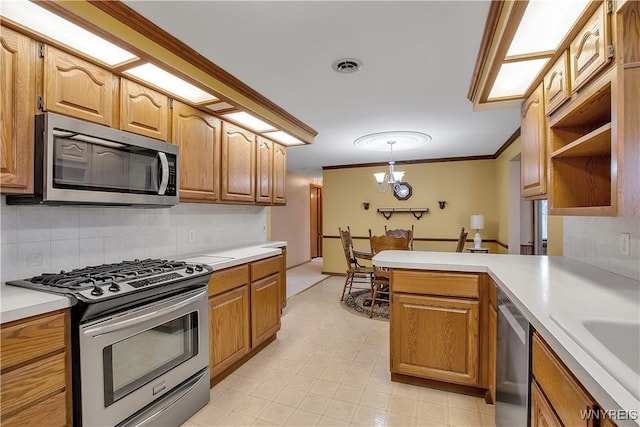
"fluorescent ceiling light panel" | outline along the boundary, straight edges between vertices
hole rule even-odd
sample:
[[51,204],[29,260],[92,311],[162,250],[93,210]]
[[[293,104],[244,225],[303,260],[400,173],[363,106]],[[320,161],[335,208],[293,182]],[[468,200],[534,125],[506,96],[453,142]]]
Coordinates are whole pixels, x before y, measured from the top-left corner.
[[256,131],[260,132],[268,130],[274,130],[275,128],[271,125],[245,112],[236,112],[234,113],[224,114],[223,116],[246,126]]
[[159,88],[163,89],[185,99],[195,103],[211,101],[218,98],[185,81],[171,74],[152,64],[148,63],[126,70],[125,73],[136,77],[152,84]]
[[590,0],[538,0],[529,2],[506,56],[518,55],[555,50],[588,4]]
[[273,132],[267,132],[262,135],[273,139],[285,145],[303,145],[304,143],[300,140],[282,131],[277,131]]
[[494,99],[498,98],[522,96],[530,86],[536,76],[538,75],[549,59],[545,58],[542,59],[505,63],[502,65],[489,95],[489,99]]
[[111,66],[135,59],[136,56],[105,40],[69,21],[35,4],[25,0],[12,0],[10,1],[3,1],[0,10],[2,17],[10,20],[76,50]]

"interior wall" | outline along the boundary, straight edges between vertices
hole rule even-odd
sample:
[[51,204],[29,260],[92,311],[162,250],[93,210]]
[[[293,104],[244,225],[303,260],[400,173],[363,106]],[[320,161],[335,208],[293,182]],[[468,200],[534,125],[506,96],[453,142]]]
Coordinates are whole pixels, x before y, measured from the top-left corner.
[[[519,224],[510,224],[510,220],[511,211],[516,210],[510,206],[519,204],[520,194],[520,186],[519,171],[513,171],[514,166],[512,160],[520,154],[522,146],[521,139],[519,136],[495,161],[496,185],[494,190],[496,194],[498,210],[497,217],[498,229],[497,240],[505,246],[498,246],[497,253],[519,253],[519,246],[516,252],[511,252],[515,249],[512,247],[513,237],[513,231],[519,230]],[[518,180],[514,191],[514,179]],[[504,247],[509,246],[511,251]]]
[[[479,231],[484,240],[493,240],[498,238],[498,199],[496,165],[496,160],[476,160],[399,165],[395,169],[405,171],[405,179],[413,188],[412,197],[405,201],[398,201],[390,191],[379,193],[372,173],[386,171],[384,166],[323,170],[323,195],[324,199],[323,214],[323,271],[330,273],[344,273],[346,265],[338,236],[338,227],[345,228],[349,225],[353,236],[366,238],[353,241],[356,249],[369,250],[368,231],[370,227],[373,234],[383,234],[385,225],[389,228],[409,228],[414,225],[416,239],[454,239],[446,242],[416,241],[413,248],[417,250],[454,251],[461,226],[469,231],[469,239],[473,238],[474,231],[468,228],[471,214],[484,214],[486,229]],[[430,208],[419,221],[410,213],[394,213],[388,221],[378,212],[377,208]],[[483,246],[490,248],[491,253],[500,251],[495,243],[483,242]],[[438,201],[447,201],[444,209],[439,208]],[[363,202],[369,202],[369,210],[364,209]]]
[[[568,257],[635,280],[640,280],[640,221],[638,217],[625,218],[621,217],[573,217],[563,216],[564,256]],[[620,233],[630,233],[630,255],[624,255],[620,253]]]
[[[28,278],[40,274],[126,260],[150,258],[174,258],[182,255],[203,253],[220,248],[266,241],[266,208],[259,206],[219,205],[181,203],[171,208],[144,209],[108,207],[46,206],[7,206],[3,196],[1,211],[1,224],[0,281]],[[194,240],[189,242],[189,230],[193,230]]]
[[275,206],[270,208],[270,240],[287,240],[287,264],[288,268],[310,261],[310,184],[321,184],[319,180],[300,174],[288,171],[286,179],[287,204],[283,206]]

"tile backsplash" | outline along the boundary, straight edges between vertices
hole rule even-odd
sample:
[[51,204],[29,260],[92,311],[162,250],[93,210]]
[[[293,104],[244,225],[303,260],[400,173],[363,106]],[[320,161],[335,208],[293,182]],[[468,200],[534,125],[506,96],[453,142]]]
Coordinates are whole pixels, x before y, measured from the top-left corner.
[[[266,241],[267,216],[265,207],[251,206],[193,204],[182,203],[172,208],[157,209],[83,207],[7,206],[3,197],[0,213],[1,226],[0,281],[26,278],[46,272],[53,272],[86,266],[138,258],[161,257],[168,258],[199,251]],[[194,241],[189,241],[190,230]]]
[[[568,257],[629,278],[640,280],[640,218],[594,217],[572,217],[564,216],[563,221],[563,255]],[[622,255],[620,251],[620,237],[622,233],[630,233],[630,255]]]

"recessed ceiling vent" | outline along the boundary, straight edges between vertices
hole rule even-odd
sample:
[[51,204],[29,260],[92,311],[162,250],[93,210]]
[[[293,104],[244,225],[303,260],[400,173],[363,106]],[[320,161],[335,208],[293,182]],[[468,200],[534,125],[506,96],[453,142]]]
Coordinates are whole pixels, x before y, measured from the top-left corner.
[[357,72],[362,66],[362,61],[352,58],[342,58],[344,59],[339,59],[333,62],[332,67],[336,72],[345,74]]

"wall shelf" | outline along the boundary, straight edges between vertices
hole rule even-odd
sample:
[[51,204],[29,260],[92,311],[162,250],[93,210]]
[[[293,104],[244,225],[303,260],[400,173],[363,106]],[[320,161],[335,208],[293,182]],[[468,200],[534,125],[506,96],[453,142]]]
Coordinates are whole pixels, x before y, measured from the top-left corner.
[[377,208],[377,212],[383,215],[387,221],[390,219],[393,213],[412,213],[417,220],[421,219],[424,214],[429,212],[429,208]]

